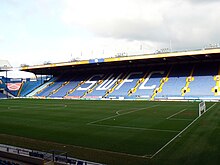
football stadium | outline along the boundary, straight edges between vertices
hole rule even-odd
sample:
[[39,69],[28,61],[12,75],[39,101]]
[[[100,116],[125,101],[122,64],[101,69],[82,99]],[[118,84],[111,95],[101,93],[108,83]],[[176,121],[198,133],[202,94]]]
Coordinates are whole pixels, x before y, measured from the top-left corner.
[[0,92],[0,164],[60,164],[93,165],[105,164],[120,165],[171,165],[182,164],[217,165],[220,161],[220,121],[220,48],[207,48],[206,49],[148,54],[95,59],[58,63],[50,63],[42,65],[27,66],[21,67],[20,72],[28,73],[26,77],[12,76],[12,68],[7,61],[1,61]]

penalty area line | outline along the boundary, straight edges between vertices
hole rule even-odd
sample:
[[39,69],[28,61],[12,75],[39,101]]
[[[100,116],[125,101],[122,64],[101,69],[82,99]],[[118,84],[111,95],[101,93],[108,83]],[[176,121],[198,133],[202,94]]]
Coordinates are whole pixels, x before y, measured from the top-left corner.
[[169,119],[183,112],[187,110],[187,108],[186,108],[182,110],[166,118],[167,119]]
[[[184,132],[193,124],[201,117],[199,116],[196,118],[187,126],[180,132],[168,142],[163,146],[156,152],[149,158],[152,159],[154,157],[166,147],[178,137]],[[206,112],[215,106],[217,103],[214,103],[213,105],[208,108],[205,112]],[[143,157],[147,156],[146,157],[146,159],[148,155],[144,155]]]
[[128,111],[124,113],[135,111],[136,111],[144,109],[146,109],[146,107],[143,108],[136,108],[124,110],[119,110],[115,112],[117,115],[125,114],[123,113],[119,113],[123,111]]

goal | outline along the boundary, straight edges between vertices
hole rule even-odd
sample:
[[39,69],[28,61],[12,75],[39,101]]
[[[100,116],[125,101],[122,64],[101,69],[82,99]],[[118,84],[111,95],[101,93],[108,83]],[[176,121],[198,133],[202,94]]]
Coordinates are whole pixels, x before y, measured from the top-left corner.
[[204,101],[200,103],[199,104],[199,117],[204,113],[206,112],[206,105]]

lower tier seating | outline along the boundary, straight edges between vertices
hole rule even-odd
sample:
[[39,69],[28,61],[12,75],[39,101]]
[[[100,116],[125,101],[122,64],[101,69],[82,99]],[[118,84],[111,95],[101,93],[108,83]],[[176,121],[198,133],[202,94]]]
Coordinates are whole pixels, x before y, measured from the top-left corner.
[[[181,91],[185,86],[188,77],[191,76],[193,77],[193,81],[187,84],[187,88],[189,88],[189,92],[185,93],[184,98],[197,97],[216,97],[212,90],[216,83],[213,76],[218,75],[218,67],[215,65],[206,65],[202,66],[190,65],[169,65],[165,66],[144,68],[140,68],[129,70],[110,70],[106,73],[105,71],[96,73],[96,72],[74,74],[73,76],[68,76],[73,74],[61,75],[54,81],[52,85],[48,86],[35,96],[51,97],[55,97],[80,98],[94,98],[98,99],[103,98],[123,98],[130,99],[145,98],[149,99],[153,98],[158,99],[158,98],[163,99],[174,98],[183,96]],[[167,77],[167,81],[163,83],[161,91],[156,92],[161,83],[161,80],[165,77]],[[130,95],[128,91],[132,91]]]

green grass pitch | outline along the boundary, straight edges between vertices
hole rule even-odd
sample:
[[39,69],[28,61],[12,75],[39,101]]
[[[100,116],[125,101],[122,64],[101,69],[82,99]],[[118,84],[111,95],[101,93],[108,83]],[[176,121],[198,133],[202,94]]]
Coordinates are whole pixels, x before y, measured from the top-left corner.
[[159,102],[137,101],[94,101],[72,100],[54,100],[10,99],[8,100],[0,100],[0,143],[7,144],[45,151],[55,149],[67,151],[69,155],[79,158],[107,164],[191,164],[218,164],[220,161],[220,111],[219,103],[206,103],[209,111],[198,119],[198,102]]

